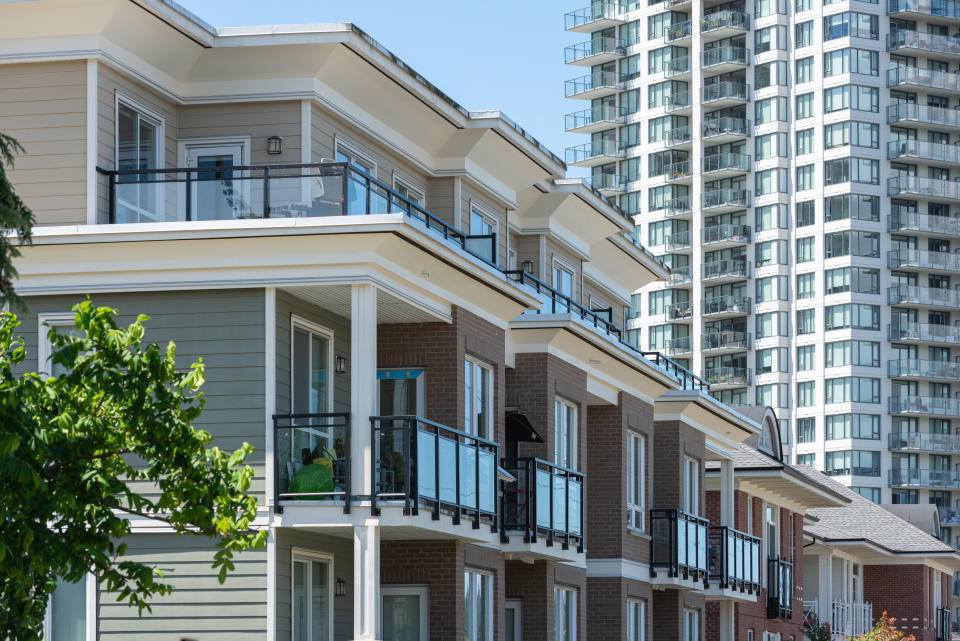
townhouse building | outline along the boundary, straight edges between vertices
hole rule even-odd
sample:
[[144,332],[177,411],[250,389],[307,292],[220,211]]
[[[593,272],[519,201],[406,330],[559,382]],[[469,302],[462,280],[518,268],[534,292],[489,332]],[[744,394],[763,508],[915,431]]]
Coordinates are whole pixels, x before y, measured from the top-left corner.
[[[211,569],[211,543],[172,535],[159,523],[136,521],[127,556],[158,567],[175,589],[141,618],[90,579],[61,586],[53,596],[45,638],[55,641],[176,638],[286,641],[651,639],[692,641],[707,638],[707,603],[753,600],[768,580],[755,539],[734,527],[734,457],[744,439],[777,441],[772,413],[752,419],[711,396],[709,384],[660,352],[642,352],[624,339],[623,319],[636,289],[669,277],[669,271],[635,240],[633,220],[582,180],[565,178],[566,165],[504,114],[466,110],[351,23],[215,29],[169,0],[42,0],[0,6],[0,129],[26,147],[10,179],[37,217],[34,245],[24,249],[17,288],[30,307],[20,327],[30,356],[23,368],[49,372],[47,328],[70,326],[69,306],[84,296],[119,310],[120,321],[147,313],[148,341],[176,341],[178,364],[206,361],[205,410],[199,423],[223,449],[251,442],[259,527],[269,530],[267,549],[244,553],[222,586]],[[737,565],[720,552],[725,533],[750,544]],[[716,626],[720,639],[735,639],[732,609],[723,605]],[[721,480],[707,499],[707,468]]]
[[565,95],[582,105],[566,117],[566,131],[590,135],[589,141],[566,150],[567,162],[590,170],[592,183],[636,219],[638,238],[672,267],[671,279],[650,284],[635,296],[626,325],[630,342],[645,349],[662,351],[710,382],[712,393],[727,404],[775,407],[790,461],[819,468],[877,503],[934,503],[940,507],[944,538],[957,545],[960,434],[958,430],[958,249],[957,134],[960,129],[960,5],[953,0],[844,0],[819,3],[808,0],[667,0],[655,2],[597,0],[565,15],[565,28],[579,39],[565,50],[565,59],[581,76],[566,82]]

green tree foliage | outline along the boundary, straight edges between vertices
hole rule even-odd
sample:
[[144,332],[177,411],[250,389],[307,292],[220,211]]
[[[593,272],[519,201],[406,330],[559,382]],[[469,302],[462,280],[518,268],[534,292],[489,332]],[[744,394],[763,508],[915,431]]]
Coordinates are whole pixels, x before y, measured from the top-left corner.
[[13,282],[17,275],[13,260],[21,255],[19,245],[32,243],[32,229],[34,222],[33,214],[16,194],[6,174],[6,166],[12,167],[15,154],[22,153],[23,149],[17,141],[10,137],[0,133],[0,228],[7,232],[0,235],[0,303],[8,302],[18,307],[22,307],[22,300],[14,293]]
[[234,554],[266,543],[266,532],[251,529],[258,501],[248,493],[254,470],[242,463],[253,448],[247,443],[231,454],[210,446],[212,435],[191,425],[202,413],[204,370],[202,360],[183,372],[174,367],[175,345],[143,344],[146,316],[123,329],[115,323],[116,309],[98,308],[88,301],[74,306],[76,333],[50,331],[52,362],[64,373],[56,377],[20,372],[26,355],[22,340],[14,336],[20,321],[10,313],[0,314],[0,638],[19,641],[39,639],[45,609],[57,577],[76,582],[92,570],[104,588],[142,612],[152,597],[172,591],[158,570],[123,558],[131,516],[162,521],[180,535],[208,537],[218,543],[213,563],[222,582],[233,568]]

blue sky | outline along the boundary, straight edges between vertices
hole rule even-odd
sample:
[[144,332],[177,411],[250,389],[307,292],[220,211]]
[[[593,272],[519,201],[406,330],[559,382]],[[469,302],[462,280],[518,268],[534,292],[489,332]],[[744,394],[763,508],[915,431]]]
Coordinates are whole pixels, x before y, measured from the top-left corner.
[[354,0],[350,1],[312,0],[274,0],[269,2],[246,0],[179,0],[184,7],[215,27],[302,23],[349,22],[356,24],[468,109],[500,109],[561,157],[565,147],[587,141],[585,136],[569,135],[563,131],[563,114],[586,108],[587,104],[563,99],[563,80],[587,73],[584,69],[563,65],[563,46],[586,38],[582,35],[563,31],[563,12],[588,5],[590,0],[570,0],[571,6],[552,0]]

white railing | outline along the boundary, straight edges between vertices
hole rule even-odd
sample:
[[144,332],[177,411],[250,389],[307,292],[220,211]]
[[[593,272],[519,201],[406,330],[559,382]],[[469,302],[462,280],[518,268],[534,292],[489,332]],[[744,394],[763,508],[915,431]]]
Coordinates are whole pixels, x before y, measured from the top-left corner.
[[831,632],[834,640],[837,641],[862,635],[872,628],[873,622],[872,603],[834,601],[832,605],[831,618]]

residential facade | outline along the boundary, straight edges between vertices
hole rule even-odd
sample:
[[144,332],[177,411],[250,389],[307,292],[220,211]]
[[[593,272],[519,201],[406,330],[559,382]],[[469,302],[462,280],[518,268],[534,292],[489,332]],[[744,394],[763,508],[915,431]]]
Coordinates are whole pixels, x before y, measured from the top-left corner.
[[[215,580],[210,543],[174,536],[159,523],[135,522],[127,556],[160,568],[176,590],[140,618],[94,581],[60,586],[52,600],[46,638],[56,641],[157,638],[305,640],[437,640],[710,639],[706,603],[753,600],[763,579],[756,547],[749,565],[728,564],[717,531],[735,532],[733,462],[739,442],[764,433],[770,441],[772,414],[758,422],[716,399],[705,382],[660,352],[641,352],[624,340],[623,322],[633,291],[670,275],[666,267],[634,240],[632,219],[581,180],[565,178],[566,164],[500,112],[469,112],[351,24],[216,29],[171,2],[147,0],[7,2],[0,11],[0,128],[25,146],[10,179],[37,217],[34,245],[24,249],[17,288],[30,307],[20,328],[30,356],[23,369],[50,372],[47,328],[70,326],[69,305],[84,297],[119,310],[119,321],[147,313],[148,341],[175,341],[179,366],[206,361],[205,410],[199,423],[222,449],[252,443],[259,526],[270,532],[266,549],[244,553],[224,585]],[[733,609],[724,604],[715,627],[720,639],[734,639]],[[707,499],[707,467],[724,479]]]
[[627,324],[629,340],[642,348],[662,350],[710,382],[713,394],[728,404],[775,407],[791,461],[814,466],[878,503],[935,503],[943,509],[944,536],[956,544],[958,473],[957,306],[958,195],[952,188],[958,169],[956,154],[960,5],[907,0],[827,2],[801,0],[618,2],[600,1],[565,15],[565,28],[582,41],[567,48],[564,58],[581,76],[567,82],[566,95],[581,106],[566,119],[566,130],[590,135],[590,142],[567,149],[567,161],[590,170],[593,183],[636,219],[638,238],[672,267],[671,279],[646,286],[634,298]]

